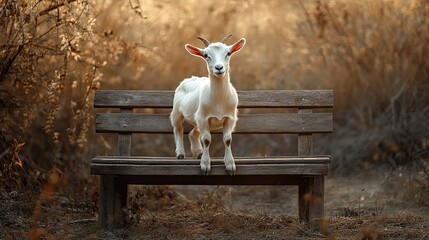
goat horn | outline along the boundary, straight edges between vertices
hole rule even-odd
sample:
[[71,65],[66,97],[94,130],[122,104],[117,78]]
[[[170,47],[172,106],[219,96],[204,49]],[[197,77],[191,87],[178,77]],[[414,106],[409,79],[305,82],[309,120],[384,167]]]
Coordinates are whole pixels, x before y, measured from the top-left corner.
[[226,36],[221,42],[225,44],[226,44],[226,42],[229,38],[229,37],[233,36],[230,34]]
[[203,42],[206,47],[208,47],[210,44],[210,42],[206,39],[202,37],[196,37]]

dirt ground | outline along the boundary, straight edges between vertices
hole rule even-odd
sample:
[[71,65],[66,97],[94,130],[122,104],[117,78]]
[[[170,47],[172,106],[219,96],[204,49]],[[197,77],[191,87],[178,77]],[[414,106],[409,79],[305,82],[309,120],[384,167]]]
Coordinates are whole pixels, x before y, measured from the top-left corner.
[[99,229],[96,220],[96,206],[91,202],[74,204],[66,197],[58,195],[52,202],[40,204],[41,208],[37,208],[37,201],[28,200],[20,193],[14,192],[0,196],[0,239],[83,239],[429,239],[429,208],[418,205],[401,197],[396,193],[404,189],[393,189],[383,176],[378,175],[361,177],[328,177],[326,184],[326,218],[322,223],[322,232],[315,231],[297,222],[297,188],[284,186],[238,186],[208,187],[204,186],[130,187],[132,192],[129,207],[126,211],[128,222],[125,228],[109,232]]

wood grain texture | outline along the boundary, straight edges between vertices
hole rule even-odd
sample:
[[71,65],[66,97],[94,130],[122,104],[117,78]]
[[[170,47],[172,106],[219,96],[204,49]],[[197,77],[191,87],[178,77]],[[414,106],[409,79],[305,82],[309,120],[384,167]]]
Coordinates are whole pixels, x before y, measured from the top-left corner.
[[306,175],[237,175],[233,176],[225,175],[211,175],[207,176],[199,175],[168,175],[170,176],[158,175],[143,176],[135,175],[122,175],[121,179],[128,184],[159,185],[297,185],[309,177],[311,176]]
[[[139,165],[117,164],[95,164],[91,164],[91,174],[102,175],[138,175],[142,176],[149,175],[164,175],[168,176],[177,175],[200,175],[202,174],[199,166],[181,165]],[[303,163],[301,164],[271,164],[249,165],[243,165],[237,166],[236,175],[283,175],[326,175],[328,171],[328,164],[309,164]],[[227,175],[225,168],[225,166],[216,165],[211,168],[211,175]]]
[[128,187],[126,183],[122,181],[123,180],[119,177],[115,177],[114,182],[115,186],[114,187],[114,191],[113,198],[114,206],[112,216],[113,221],[112,224],[113,227],[119,227],[123,226],[125,222],[125,218],[124,214],[123,209],[127,205]]
[[[304,133],[305,134],[300,133],[302,134],[298,134],[298,154],[299,156],[304,155],[312,155],[313,153],[313,138],[312,134]],[[303,115],[310,114],[312,113],[312,109],[299,109],[298,111],[298,115]]]
[[[334,103],[332,90],[254,90],[252,91],[238,91],[240,108],[285,108],[283,107],[292,108],[332,108]],[[136,90],[98,90],[95,94],[94,107],[99,108],[171,108],[172,106],[174,95],[174,91],[158,91]]]
[[312,178],[310,178],[310,181],[309,188],[311,192],[311,197],[309,201],[309,205],[308,217],[310,224],[313,228],[320,228],[320,222],[324,216],[324,176],[315,176]]
[[[127,156],[129,156],[131,153],[132,138],[132,134],[130,133],[120,133],[118,137],[118,155]],[[121,113],[130,114],[132,114],[133,113],[133,109],[121,109]]]
[[299,183],[298,201],[299,211],[299,216],[300,222],[309,223],[311,227],[316,229],[320,229],[320,222],[324,216],[324,175],[315,175],[308,178],[303,179],[303,181]]
[[98,216],[100,227],[108,229],[113,229],[115,225],[115,220],[117,220],[117,216],[115,216],[116,211],[117,212],[115,204],[115,177],[113,176],[103,175],[105,176],[100,176],[99,201],[98,199],[99,205],[99,216]]
[[[333,118],[332,113],[311,113],[305,114],[289,113],[277,114],[240,114],[234,133],[323,133],[332,132],[333,128]],[[168,115],[148,114],[107,113],[98,113],[96,116],[96,131],[102,133],[153,133],[174,133]],[[189,124],[184,124],[184,132],[188,133],[192,128]]]
[[119,227],[124,224],[122,210],[126,206],[127,200],[127,184],[120,179],[119,177],[110,175],[100,175],[99,201],[99,214],[98,219],[101,227],[107,229],[114,229],[115,227]]
[[[183,163],[179,160],[174,160],[170,158],[166,158],[163,160],[159,158],[154,159],[146,158],[119,158],[109,157],[105,158],[101,157],[96,157],[91,163],[91,174],[106,175],[167,175],[201,175],[199,163],[199,160],[187,160]],[[259,159],[255,158],[249,159],[243,158],[237,159],[236,164],[237,168],[236,175],[322,175],[327,174],[330,158],[329,156],[321,156],[319,157],[311,157],[308,162],[300,158],[287,157],[283,158],[263,158]],[[213,159],[211,175],[227,175],[224,164],[221,159]]]
[[[298,217],[300,222],[304,223],[308,223],[309,221],[309,210],[310,206],[309,199],[309,194],[311,194],[311,191],[309,183],[310,179],[308,178],[304,178],[306,179],[302,179],[302,181],[298,183]],[[313,176],[310,177],[313,178]]]
[[[199,165],[201,160],[193,158],[177,159],[174,157],[154,157],[132,156],[97,156],[92,159],[91,163],[108,164],[120,164],[143,165]],[[320,156],[313,156],[280,156],[248,157],[236,157],[235,160],[236,164],[240,165],[245,164],[300,164],[303,160],[307,164],[327,164],[331,163],[331,157],[326,155]],[[224,165],[223,158],[211,158],[211,165]]]

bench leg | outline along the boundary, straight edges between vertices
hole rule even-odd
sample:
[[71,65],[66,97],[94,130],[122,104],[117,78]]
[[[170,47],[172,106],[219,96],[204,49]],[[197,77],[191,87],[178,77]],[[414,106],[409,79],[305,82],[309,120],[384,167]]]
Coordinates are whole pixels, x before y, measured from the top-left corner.
[[122,212],[122,208],[126,207],[127,199],[127,184],[121,181],[120,182],[120,178],[112,176],[100,176],[99,201],[99,223],[102,228],[111,230],[115,227],[119,227],[123,226],[124,222],[124,218]]
[[309,223],[311,227],[316,228],[320,228],[320,221],[324,215],[324,176],[313,176],[311,177],[304,177],[302,182],[299,186],[299,218],[300,222]]

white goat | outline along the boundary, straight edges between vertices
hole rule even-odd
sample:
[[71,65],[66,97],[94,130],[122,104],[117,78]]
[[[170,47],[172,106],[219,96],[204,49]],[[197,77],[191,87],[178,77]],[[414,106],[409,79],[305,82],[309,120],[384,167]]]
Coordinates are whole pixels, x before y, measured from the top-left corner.
[[194,127],[189,134],[192,154],[201,159],[200,166],[203,174],[208,175],[211,168],[210,161],[209,148],[211,141],[211,137],[210,130],[223,129],[223,140],[225,147],[225,154],[224,159],[227,173],[231,175],[235,174],[236,168],[231,149],[232,133],[238,119],[237,114],[238,97],[235,89],[230,82],[229,69],[229,61],[232,54],[241,50],[247,41],[243,38],[234,44],[229,46],[225,44],[227,40],[231,35],[227,35],[221,42],[211,43],[205,38],[198,37],[205,45],[206,49],[201,49],[188,44],[185,45],[186,50],[191,54],[205,59],[208,69],[209,77],[194,77],[188,78],[182,81],[175,91],[173,107],[170,118],[173,127],[176,146],[176,155],[178,159],[182,159],[186,156],[183,144],[183,119]]

